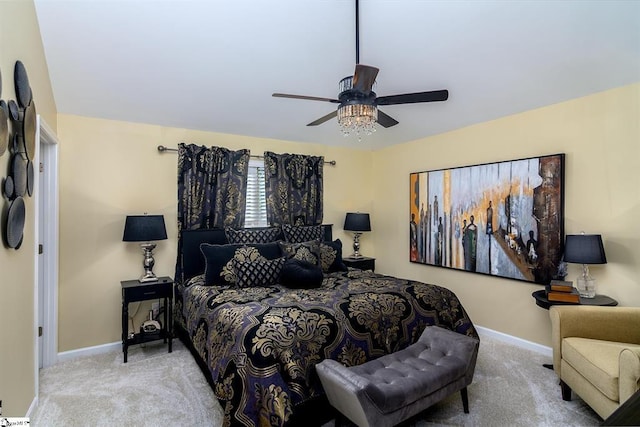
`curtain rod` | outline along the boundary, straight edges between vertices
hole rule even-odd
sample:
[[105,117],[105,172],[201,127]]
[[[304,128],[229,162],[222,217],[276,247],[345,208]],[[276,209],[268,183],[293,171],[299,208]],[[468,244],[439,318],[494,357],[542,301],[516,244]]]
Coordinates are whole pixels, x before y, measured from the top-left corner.
[[[172,148],[161,145],[157,145],[157,149],[160,153],[169,152],[177,152],[180,151],[176,148]],[[328,164],[333,166],[337,165],[335,160],[330,160],[332,161],[324,161],[325,164]],[[254,155],[250,155],[251,158],[258,159],[264,159],[264,156]]]

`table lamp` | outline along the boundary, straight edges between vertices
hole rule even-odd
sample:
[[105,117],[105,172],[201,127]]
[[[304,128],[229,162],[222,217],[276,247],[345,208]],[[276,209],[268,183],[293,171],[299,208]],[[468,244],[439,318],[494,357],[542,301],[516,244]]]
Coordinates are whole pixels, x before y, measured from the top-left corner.
[[590,298],[594,298],[596,293],[596,281],[590,276],[588,266],[590,264],[603,264],[607,263],[602,240],[600,235],[587,235],[583,233],[579,235],[566,235],[564,254],[564,261],[570,263],[575,263],[582,264],[582,273],[577,279],[576,286],[581,297]]
[[167,239],[165,224],[163,215],[144,215],[137,215],[127,216],[126,219],[123,237],[123,241],[128,242],[145,242],[140,245],[143,251],[144,256],[143,260],[144,274],[140,277],[139,282],[147,282],[156,281],[157,277],[152,270],[155,262],[153,256],[153,251],[157,244],[149,242],[154,241]]
[[362,256],[359,251],[360,247],[359,238],[362,232],[366,232],[371,231],[370,218],[368,213],[356,213],[346,213],[345,221],[343,229],[346,231],[354,231],[354,241],[353,245],[354,251],[353,255],[350,256],[353,258],[361,258]]

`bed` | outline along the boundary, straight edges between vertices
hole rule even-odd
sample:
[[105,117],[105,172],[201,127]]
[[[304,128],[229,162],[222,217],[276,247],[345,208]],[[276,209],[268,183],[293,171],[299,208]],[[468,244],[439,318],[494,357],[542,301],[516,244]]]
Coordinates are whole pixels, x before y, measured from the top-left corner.
[[[320,286],[308,289],[286,287],[278,283],[239,287],[231,284],[207,285],[207,275],[211,260],[199,254],[201,244],[212,244],[218,249],[228,246],[224,230],[183,231],[179,260],[182,272],[175,288],[175,331],[191,350],[210,383],[223,408],[225,425],[240,426],[313,424],[307,421],[324,422],[330,415],[322,387],[315,371],[315,364],[326,358],[334,359],[348,366],[356,365],[406,347],[416,341],[427,325],[436,325],[477,338],[477,331],[454,293],[442,287],[340,266],[324,273]],[[324,226],[322,240],[332,243],[330,226]]]

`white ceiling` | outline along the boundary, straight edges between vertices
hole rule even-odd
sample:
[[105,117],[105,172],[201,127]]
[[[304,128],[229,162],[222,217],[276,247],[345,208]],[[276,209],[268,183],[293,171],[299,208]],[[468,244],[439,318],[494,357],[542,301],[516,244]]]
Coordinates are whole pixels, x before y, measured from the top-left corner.
[[199,0],[34,0],[57,107],[61,113],[277,139],[374,148],[396,144],[640,81],[640,1],[552,1],[360,0],[360,63],[380,67],[375,90],[379,96],[448,88],[450,96],[447,102],[390,106],[380,108],[401,123],[393,128],[382,128],[359,143],[354,137],[342,138],[335,119],[313,128],[306,124],[332,111],[336,104],[270,97],[277,92],[336,98],[340,79],[353,73],[355,62],[355,21],[354,0]]

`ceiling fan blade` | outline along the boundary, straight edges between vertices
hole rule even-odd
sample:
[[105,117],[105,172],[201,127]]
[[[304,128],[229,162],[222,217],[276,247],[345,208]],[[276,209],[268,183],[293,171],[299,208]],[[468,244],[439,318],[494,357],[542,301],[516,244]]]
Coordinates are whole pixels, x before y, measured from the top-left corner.
[[277,93],[273,93],[272,96],[275,97],[287,98],[296,99],[309,100],[318,101],[322,101],[334,103],[340,103],[340,101],[336,99],[327,98],[319,97],[308,96],[289,94]]
[[316,126],[321,124],[337,116],[337,110],[334,111],[306,125],[309,126]]
[[378,117],[377,122],[382,126],[386,128],[388,128],[397,125],[399,122],[383,112],[379,110],[378,111]]
[[355,70],[353,78],[353,89],[360,92],[366,94],[370,93],[375,82],[379,69],[375,67],[365,65],[357,64]]
[[399,104],[420,103],[425,102],[446,101],[448,98],[448,90],[439,90],[437,91],[421,92],[388,96],[378,97],[376,101],[377,105],[390,105]]

